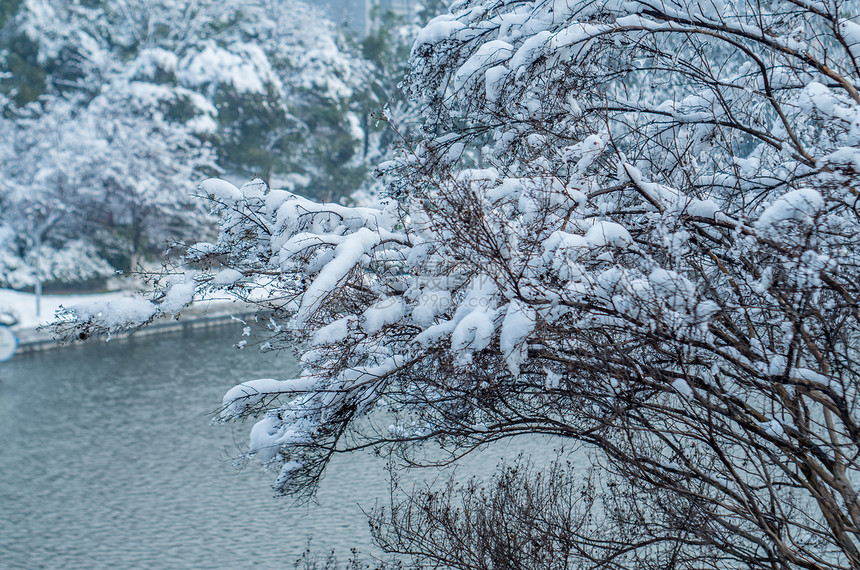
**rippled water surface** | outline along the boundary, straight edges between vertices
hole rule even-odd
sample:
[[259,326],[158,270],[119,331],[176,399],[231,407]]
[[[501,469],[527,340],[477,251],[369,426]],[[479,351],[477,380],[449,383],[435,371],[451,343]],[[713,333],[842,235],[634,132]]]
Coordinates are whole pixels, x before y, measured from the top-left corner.
[[[0,367],[0,568],[292,568],[312,534],[314,550],[336,549],[344,560],[350,547],[370,550],[369,531],[359,503],[367,509],[387,494],[387,479],[383,461],[369,453],[337,457],[330,467],[315,504],[298,507],[273,495],[270,485],[276,475],[252,464],[239,471],[232,464],[246,438],[248,426],[209,426],[210,417],[225,391],[237,382],[260,377],[288,378],[298,367],[290,354],[263,354],[251,348],[239,351],[230,347],[239,334],[234,327],[215,332],[142,338],[126,342],[91,344],[29,356],[18,356]],[[487,455],[471,462],[470,472],[490,471],[499,455]]]
[[294,507],[286,500],[274,498],[270,485],[274,475],[251,465],[238,472],[229,459],[238,455],[237,441],[244,442],[248,427],[209,426],[210,413],[234,382],[252,378],[289,376],[297,367],[292,357],[229,348],[238,333],[234,327],[214,333],[163,336],[117,343],[87,345],[31,356],[20,356],[0,366],[0,568],[210,568],[291,567],[312,533],[316,548],[360,546],[370,542],[365,520],[357,504],[370,503],[387,490],[382,462],[368,453],[335,462],[321,490],[318,506]]

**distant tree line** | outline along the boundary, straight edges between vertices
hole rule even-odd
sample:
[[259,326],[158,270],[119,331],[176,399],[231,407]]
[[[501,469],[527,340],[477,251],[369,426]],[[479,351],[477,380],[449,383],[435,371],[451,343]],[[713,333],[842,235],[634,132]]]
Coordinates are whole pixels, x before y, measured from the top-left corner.
[[367,38],[350,38],[311,7],[295,0],[216,1],[212,0],[132,2],[124,0],[3,0],[0,4],[0,204],[0,287],[29,287],[37,281],[75,282],[134,268],[142,258],[159,257],[169,243],[212,226],[203,202],[191,198],[200,180],[210,175],[243,178],[257,174],[276,186],[321,199],[336,201],[373,184],[371,170],[392,138],[382,117],[404,70],[411,38],[407,20],[386,13],[377,16],[386,23]]

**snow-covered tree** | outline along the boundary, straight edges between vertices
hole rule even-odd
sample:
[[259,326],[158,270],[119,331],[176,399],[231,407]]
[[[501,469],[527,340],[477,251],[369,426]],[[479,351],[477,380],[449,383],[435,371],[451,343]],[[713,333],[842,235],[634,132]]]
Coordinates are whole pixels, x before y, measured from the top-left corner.
[[[37,279],[33,258],[54,259],[43,247],[66,248],[65,241],[80,243],[92,263],[74,262],[81,275],[49,270],[43,279],[80,279],[102,275],[110,266],[128,270],[143,255],[162,251],[165,242],[203,231],[205,205],[188,199],[202,172],[255,173],[287,183],[296,190],[336,199],[361,185],[368,171],[360,151],[364,135],[354,109],[360,102],[357,93],[371,68],[342,44],[338,30],[307,5],[293,0],[158,2],[26,0],[5,14],[0,42],[0,91],[9,94],[3,109],[11,135],[1,142],[16,159],[0,163],[0,173],[11,189],[4,198],[6,268],[0,277],[5,286],[31,284]],[[35,210],[51,210],[50,220],[39,220]],[[34,228],[51,228],[51,237],[34,234]]]
[[[355,111],[357,95],[370,69],[365,62],[345,45],[337,28],[308,5],[297,0],[217,1],[213,0],[136,2],[122,0],[78,1],[27,0],[14,22],[24,54],[15,49],[6,52],[6,61],[36,60],[45,74],[43,91],[52,94],[84,93],[96,96],[113,75],[135,68],[139,72],[135,80],[162,90],[184,91],[206,101],[208,107],[208,139],[215,145],[222,166],[245,177],[255,172],[267,178],[288,179],[300,190],[338,197],[350,193],[367,173],[359,152],[363,136]],[[185,96],[163,109],[168,118],[184,122],[195,118],[199,111]]]
[[[0,180],[0,266],[0,286],[19,288],[29,286],[39,286],[42,281],[81,281],[110,274],[113,269],[99,257],[93,242],[69,232],[72,211],[69,205],[76,190],[68,184],[68,178],[61,173],[62,167],[46,148],[56,142],[61,135],[60,126],[64,117],[56,115],[47,120],[31,123],[26,119],[19,121],[0,119],[5,137],[0,143],[0,162],[3,176]],[[77,166],[73,161],[69,166]]]
[[[211,222],[201,201],[191,198],[205,171],[214,172],[214,158],[189,125],[166,120],[158,108],[165,95],[120,75],[106,85],[103,93],[89,101],[50,96],[5,120],[7,136],[0,145],[10,158],[0,165],[4,180],[3,205],[0,220],[11,233],[7,251],[18,251],[17,263],[9,253],[7,270],[0,272],[0,281],[5,286],[32,285],[37,280],[75,282],[112,273],[111,266],[127,271],[145,253],[163,253],[166,243],[204,230]],[[70,245],[75,244],[78,255],[70,255]]]
[[[462,0],[419,32],[411,57],[410,93],[426,105],[421,143],[387,164],[390,197],[373,207],[353,208],[311,201],[256,180],[240,188],[212,179],[200,187],[222,209],[219,240],[191,247],[188,263],[221,264],[216,272],[197,277],[198,287],[244,294],[272,315],[272,348],[301,341],[303,372],[295,379],[245,381],[225,394],[221,420],[259,419],[250,433],[250,454],[281,468],[274,487],[286,494],[312,490],[336,449],[389,444],[408,450],[422,440],[438,443],[454,455],[519,434],[545,434],[585,445],[599,470],[600,492],[582,513],[568,549],[530,558],[553,568],[582,563],[613,568],[848,568],[860,566],[860,401],[860,268],[858,194],[860,97],[858,5],[850,2],[660,1]],[[412,528],[388,547],[433,561],[421,528]],[[174,288],[154,298],[145,318],[176,309]],[[81,309],[79,326],[91,332],[109,327]]]

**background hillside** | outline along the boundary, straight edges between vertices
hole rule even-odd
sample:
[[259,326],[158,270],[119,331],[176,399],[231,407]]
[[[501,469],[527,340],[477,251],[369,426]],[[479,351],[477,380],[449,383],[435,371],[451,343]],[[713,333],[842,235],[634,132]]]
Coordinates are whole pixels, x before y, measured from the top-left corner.
[[29,288],[37,283],[82,283],[136,267],[143,258],[159,258],[169,244],[213,226],[202,201],[193,197],[200,180],[213,175],[240,180],[258,176],[276,186],[325,201],[338,201],[373,184],[371,170],[395,136],[387,121],[408,124],[409,110],[393,99],[408,56],[415,21],[424,14],[371,10],[375,25],[364,38],[344,25],[337,26],[317,10],[295,0],[156,0],[144,3],[119,0],[0,0],[0,287]]

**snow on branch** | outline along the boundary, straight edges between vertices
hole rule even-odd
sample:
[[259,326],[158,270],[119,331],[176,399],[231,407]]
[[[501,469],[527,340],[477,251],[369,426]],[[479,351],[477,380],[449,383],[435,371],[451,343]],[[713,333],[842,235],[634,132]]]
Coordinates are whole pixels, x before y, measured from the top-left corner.
[[[317,485],[333,452],[391,444],[420,464],[414,445],[430,439],[457,457],[484,444],[523,434],[545,434],[587,444],[601,459],[596,463],[619,488],[617,515],[582,524],[593,561],[623,557],[625,567],[753,565],[757,567],[860,567],[860,520],[856,484],[860,468],[860,368],[860,268],[858,194],[860,171],[860,105],[854,85],[860,84],[846,10],[796,2],[754,7],[744,2],[709,2],[464,0],[420,31],[411,55],[407,92],[426,107],[419,142],[402,150],[386,180],[386,199],[361,207],[317,203],[256,180],[239,189],[211,180],[202,187],[219,205],[219,241],[199,248],[191,263],[212,262],[196,282],[207,291],[243,292],[268,315],[281,347],[298,345],[303,369],[297,380],[240,383],[224,399],[226,417],[257,416],[250,452],[282,466],[276,489],[299,494]],[[644,532],[640,545],[595,543],[607,528],[621,537]]]

